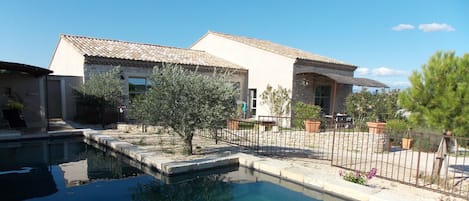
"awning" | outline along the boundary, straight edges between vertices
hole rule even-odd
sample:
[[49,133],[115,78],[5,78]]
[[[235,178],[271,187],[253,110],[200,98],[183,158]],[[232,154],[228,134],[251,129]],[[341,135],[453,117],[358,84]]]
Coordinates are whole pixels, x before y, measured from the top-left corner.
[[378,81],[366,78],[358,78],[347,76],[326,72],[321,72],[318,70],[309,68],[307,69],[302,69],[297,71],[296,74],[311,73],[313,73],[325,76],[331,79],[336,81],[337,83],[348,84],[359,86],[373,87],[382,88],[389,88],[387,85]]
[[334,80],[339,83],[346,84],[350,84],[358,86],[376,87],[381,88],[389,88],[387,85],[378,81],[366,78],[358,78],[345,76],[334,74],[324,73],[326,74],[321,74]]

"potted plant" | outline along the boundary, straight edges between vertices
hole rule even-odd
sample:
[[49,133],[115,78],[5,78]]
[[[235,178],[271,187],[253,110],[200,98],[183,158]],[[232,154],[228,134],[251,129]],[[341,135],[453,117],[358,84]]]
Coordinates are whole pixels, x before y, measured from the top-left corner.
[[406,149],[407,150],[412,148],[414,141],[415,140],[411,137],[410,133],[410,129],[408,129],[405,135],[402,139],[402,149]]
[[241,104],[237,104],[236,113],[236,114],[235,118],[229,119],[227,121],[227,129],[234,130],[238,130],[239,126],[239,119],[243,117],[242,106]]
[[296,127],[305,128],[306,132],[318,132],[320,127],[320,120],[319,120],[321,109],[319,106],[305,103],[303,102],[296,102],[296,103],[293,108],[293,112],[295,113],[295,117],[294,126]]
[[8,100],[8,102],[5,109],[3,109],[3,114],[4,118],[8,120],[10,127],[15,128],[24,127],[26,126],[25,122],[23,118],[22,112],[24,108],[24,106],[21,102],[12,100]]
[[239,121],[236,119],[228,119],[227,122],[227,129],[234,130],[238,130],[239,126]]
[[386,123],[384,122],[376,121],[374,122],[367,122],[368,130],[369,128],[369,133],[380,134],[384,134],[385,129],[386,127]]

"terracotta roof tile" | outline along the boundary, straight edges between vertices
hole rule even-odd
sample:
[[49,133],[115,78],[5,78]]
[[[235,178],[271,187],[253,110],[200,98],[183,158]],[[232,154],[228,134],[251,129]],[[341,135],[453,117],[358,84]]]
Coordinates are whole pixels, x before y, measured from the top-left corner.
[[351,66],[355,65],[345,63],[334,59],[319,55],[286,46],[274,43],[266,40],[262,40],[248,37],[238,36],[222,33],[210,31],[207,33],[209,33],[225,38],[245,44],[251,46],[264,50],[277,54],[294,59],[299,59],[317,61],[328,63],[346,65]]
[[81,36],[61,35],[62,38],[68,41],[78,49],[82,54],[86,56],[110,58],[154,62],[158,62],[182,64],[205,66],[222,67],[238,69],[246,69],[243,67],[235,64],[207,53],[203,51],[179,48],[148,44],[130,42],[115,40],[95,38]]

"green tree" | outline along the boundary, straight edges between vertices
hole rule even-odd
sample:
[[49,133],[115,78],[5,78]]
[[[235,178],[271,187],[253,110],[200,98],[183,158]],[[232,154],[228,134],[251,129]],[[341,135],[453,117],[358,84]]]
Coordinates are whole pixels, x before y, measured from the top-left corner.
[[150,79],[152,86],[147,93],[147,107],[150,115],[147,117],[154,123],[163,123],[171,128],[175,132],[183,138],[184,142],[184,153],[188,154],[192,154],[192,140],[195,130],[206,128],[213,130],[222,127],[225,120],[235,115],[235,100],[240,94],[226,78],[230,73],[220,73],[214,72],[212,76],[206,76],[194,71],[186,70],[179,66],[175,65],[169,65],[161,68],[155,67],[152,75]]
[[345,104],[347,114],[351,116],[354,122],[354,125],[360,127],[364,127],[365,122],[370,121],[373,119],[371,112],[370,112],[373,107],[372,101],[371,101],[373,98],[373,94],[364,88],[360,91],[361,92],[350,94],[350,95],[346,97]]
[[104,125],[109,122],[105,122],[105,113],[108,111],[115,111],[118,105],[122,103],[123,91],[120,81],[120,68],[116,67],[107,72],[96,73],[90,74],[89,79],[85,80],[84,84],[79,88],[75,90],[75,94],[77,98],[77,102],[86,108],[91,109],[94,114],[99,122],[104,126]]
[[283,87],[279,85],[277,89],[275,89],[270,85],[268,84],[265,91],[264,90],[260,96],[262,100],[260,104],[265,104],[268,106],[269,112],[272,115],[277,116],[281,116],[287,114],[290,110],[291,100],[290,96],[291,92],[291,90],[284,88]]
[[368,89],[363,88],[360,92],[354,93],[346,97],[345,105],[347,114],[349,114],[354,119],[354,124],[360,127],[365,127],[365,122],[372,121],[381,121],[386,122],[386,121],[395,117],[396,113],[400,108],[398,104],[398,91],[387,91],[383,89],[381,92],[376,91],[374,94],[367,90]]
[[469,136],[469,126],[468,122],[469,116],[469,53],[461,57],[456,56],[454,52],[436,52],[429,60],[427,64],[423,65],[422,72],[414,71],[409,78],[411,86],[399,95],[399,103],[406,109],[412,112],[410,119],[413,124],[424,124],[434,128],[451,130],[455,135],[462,136]]
[[149,112],[150,110],[149,105],[147,102],[147,96],[143,95],[137,95],[130,101],[128,109],[128,115],[129,119],[135,120],[139,123],[141,124],[142,132],[146,132],[146,125],[150,122],[148,122],[150,118],[151,113]]

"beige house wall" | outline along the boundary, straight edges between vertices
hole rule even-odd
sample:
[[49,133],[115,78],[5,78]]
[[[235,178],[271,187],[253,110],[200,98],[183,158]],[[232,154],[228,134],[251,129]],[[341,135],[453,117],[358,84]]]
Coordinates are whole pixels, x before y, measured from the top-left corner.
[[191,48],[192,49],[201,50],[249,69],[249,84],[248,89],[252,88],[257,89],[257,115],[269,115],[268,107],[261,104],[260,94],[265,90],[268,84],[269,84],[275,88],[279,85],[288,89],[292,89],[293,85],[293,65],[296,60],[276,54],[234,41],[209,33],[208,34],[195,43]]
[[[0,74],[0,88],[2,91],[0,95],[0,107],[4,108],[10,98],[16,101],[20,101],[24,105],[24,109],[22,112],[25,121],[28,128],[41,128],[45,129],[47,125],[45,114],[46,103],[45,96],[45,76],[35,77],[30,75],[24,74]],[[8,97],[7,91],[11,91],[11,97]],[[4,114],[0,114],[2,116]]]
[[79,76],[83,78],[84,74],[83,68],[84,62],[84,56],[73,46],[65,40],[61,38],[58,44],[51,61],[49,66],[49,70],[52,70],[54,75]]

